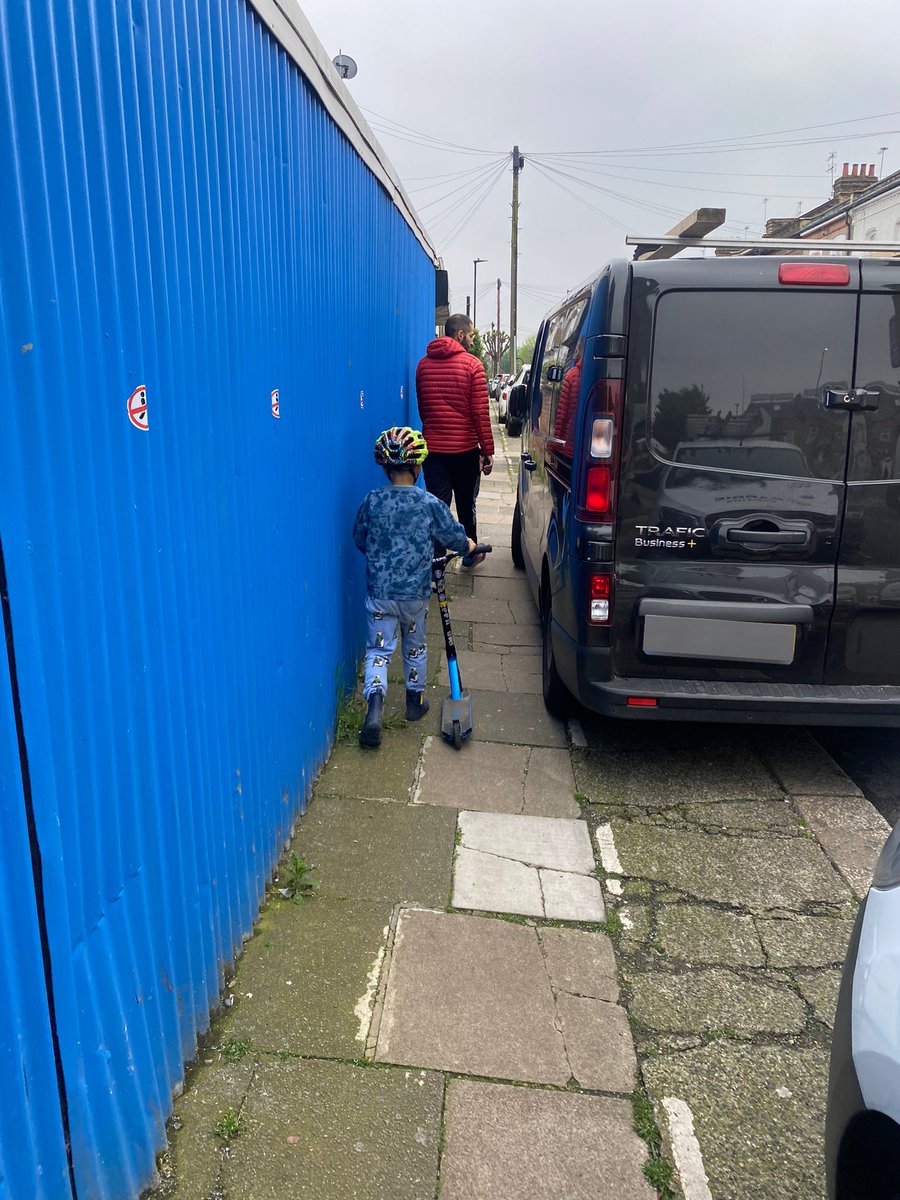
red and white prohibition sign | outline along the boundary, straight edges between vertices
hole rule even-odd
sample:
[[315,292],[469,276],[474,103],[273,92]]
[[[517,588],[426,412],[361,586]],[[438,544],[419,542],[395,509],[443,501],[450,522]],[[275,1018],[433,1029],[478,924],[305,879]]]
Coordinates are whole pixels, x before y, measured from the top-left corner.
[[139,385],[130,395],[127,402],[127,413],[130,421],[134,427],[143,431],[148,431],[148,417],[146,391],[145,385]]
[[276,389],[271,392],[271,408],[273,417],[280,418],[280,411],[279,390]]

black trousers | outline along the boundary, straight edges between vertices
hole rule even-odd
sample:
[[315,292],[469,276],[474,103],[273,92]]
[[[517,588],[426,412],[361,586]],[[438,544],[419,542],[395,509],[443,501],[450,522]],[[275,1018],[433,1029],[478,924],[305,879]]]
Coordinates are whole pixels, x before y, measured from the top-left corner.
[[[477,543],[476,524],[476,500],[481,480],[481,450],[477,448],[457,454],[429,453],[423,465],[426,488],[449,506],[454,497],[457,516],[469,537]],[[445,548],[436,543],[435,550],[437,555],[443,554]]]

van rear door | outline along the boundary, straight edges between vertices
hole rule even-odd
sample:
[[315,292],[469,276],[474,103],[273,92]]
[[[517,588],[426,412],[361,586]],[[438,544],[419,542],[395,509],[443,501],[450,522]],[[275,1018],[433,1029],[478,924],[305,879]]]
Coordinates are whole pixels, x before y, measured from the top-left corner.
[[858,344],[848,464],[845,519],[838,561],[836,601],[826,671],[827,684],[900,684],[900,261],[867,259],[861,262],[862,294],[860,298]]
[[616,676],[806,684],[823,683],[844,501],[850,418],[846,412],[822,407],[822,392],[847,393],[852,377],[860,269],[852,263],[841,285],[790,284],[779,281],[780,259],[762,257],[732,260],[634,264],[617,540],[612,666]]

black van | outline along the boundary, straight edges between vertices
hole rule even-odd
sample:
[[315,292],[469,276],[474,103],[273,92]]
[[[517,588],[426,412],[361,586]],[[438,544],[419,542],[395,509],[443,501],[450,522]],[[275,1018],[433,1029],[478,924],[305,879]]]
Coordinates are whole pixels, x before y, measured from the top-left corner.
[[900,725],[900,258],[742,256],[613,262],[542,322],[528,384],[510,397],[510,420],[522,419],[522,451],[512,537],[513,560],[526,570],[543,622],[543,694],[548,708],[562,715],[574,699],[600,713],[631,718],[776,723]]

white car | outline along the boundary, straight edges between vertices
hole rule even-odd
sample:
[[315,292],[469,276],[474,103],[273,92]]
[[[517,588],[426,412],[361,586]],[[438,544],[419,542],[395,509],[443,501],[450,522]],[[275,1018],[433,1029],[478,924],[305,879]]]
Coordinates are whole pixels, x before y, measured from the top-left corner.
[[900,826],[898,822],[882,851],[868,895],[859,911],[844,970],[833,1031],[825,1145],[826,1173],[829,1200],[892,1200],[900,1194]]
[[509,394],[513,386],[520,384],[527,384],[530,373],[530,364],[521,367],[516,375],[508,377],[503,383],[498,394],[498,419],[501,425],[506,425],[508,421],[508,408]]

